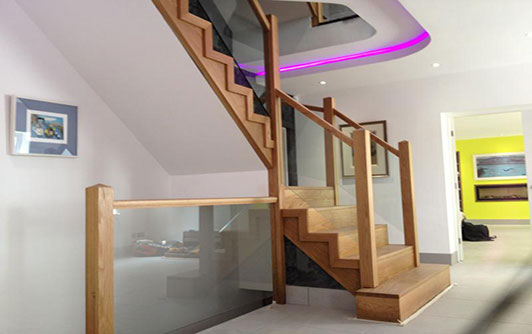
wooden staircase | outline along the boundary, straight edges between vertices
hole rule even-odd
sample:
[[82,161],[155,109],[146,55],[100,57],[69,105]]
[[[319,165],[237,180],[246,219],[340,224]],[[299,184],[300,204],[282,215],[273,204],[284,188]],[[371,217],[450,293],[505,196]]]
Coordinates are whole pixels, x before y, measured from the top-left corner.
[[235,83],[234,72],[235,63],[234,59],[213,49],[213,27],[211,23],[189,12],[189,0],[153,0],[154,3],[209,83],[235,122],[267,168],[271,168],[274,143],[271,132],[272,128],[269,117],[254,113],[254,101],[252,89]]
[[328,273],[339,283],[356,297],[357,317],[365,319],[396,322],[405,320],[425,304],[450,285],[449,265],[424,264],[416,267],[413,246],[389,244],[387,225],[375,225],[377,256],[378,288],[361,288],[358,231],[355,206],[334,206],[334,195],[332,187],[286,187],[285,192],[285,203],[282,213],[285,236],[289,239],[308,256]]
[[[189,13],[189,0],[153,0],[166,20],[269,171],[269,194],[278,200],[271,206],[272,256],[274,279],[274,299],[281,304],[285,303],[284,242],[285,236],[356,297],[357,313],[358,318],[386,321],[403,321],[450,285],[449,265],[420,264],[417,234],[411,151],[410,142],[402,141],[397,148],[370,132],[337,110],[333,98],[325,98],[323,107],[303,106],[280,89],[280,80],[277,19],[272,15],[266,16],[257,0],[248,0],[264,29],[267,102],[271,118],[254,113],[253,92],[250,88],[236,84],[234,78],[234,59],[213,49],[213,28],[211,23]],[[282,144],[281,100],[320,126],[325,130],[326,178],[327,187],[284,187]],[[371,141],[399,158],[405,245],[389,244],[387,225],[376,225],[374,219],[371,158]],[[354,149],[357,206],[338,206],[338,181],[334,137]],[[351,137],[345,135],[335,124],[336,117],[356,129]],[[320,118],[314,112],[322,112],[324,117]]]

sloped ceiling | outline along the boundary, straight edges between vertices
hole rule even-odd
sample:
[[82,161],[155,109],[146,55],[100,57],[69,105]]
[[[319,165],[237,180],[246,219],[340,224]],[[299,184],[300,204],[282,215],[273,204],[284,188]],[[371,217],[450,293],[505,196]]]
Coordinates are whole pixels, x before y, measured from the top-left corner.
[[[18,0],[20,5],[141,142],[171,175],[253,170],[260,170],[264,167],[219,100],[152,3],[144,0],[48,0],[44,1]],[[80,120],[83,121],[83,113],[90,113],[90,110],[80,110]]]

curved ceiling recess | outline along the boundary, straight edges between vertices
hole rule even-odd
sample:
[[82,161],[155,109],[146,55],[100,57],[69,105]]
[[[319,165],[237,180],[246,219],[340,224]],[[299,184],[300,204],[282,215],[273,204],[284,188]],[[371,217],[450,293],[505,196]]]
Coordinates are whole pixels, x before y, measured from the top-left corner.
[[[364,40],[286,55],[280,57],[280,70],[284,76],[295,76],[386,61],[410,55],[422,49],[430,43],[430,35],[402,5],[398,0],[339,0],[335,3],[347,6],[372,26],[377,31],[374,35]],[[303,0],[275,0],[279,1],[293,1],[304,2]],[[257,75],[264,75],[264,71],[259,71]],[[342,22],[335,23],[340,27]],[[331,1],[321,1],[325,3]]]

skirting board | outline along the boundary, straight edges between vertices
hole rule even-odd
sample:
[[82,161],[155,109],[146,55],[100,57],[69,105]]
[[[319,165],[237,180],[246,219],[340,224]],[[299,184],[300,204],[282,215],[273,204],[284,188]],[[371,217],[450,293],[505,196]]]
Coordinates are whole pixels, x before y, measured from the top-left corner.
[[475,224],[496,225],[530,225],[530,220],[526,219],[468,219],[467,221],[472,223]]
[[454,265],[454,264],[458,263],[458,257],[457,252],[455,252],[451,254],[433,253],[420,253],[420,261],[423,263],[444,264]]

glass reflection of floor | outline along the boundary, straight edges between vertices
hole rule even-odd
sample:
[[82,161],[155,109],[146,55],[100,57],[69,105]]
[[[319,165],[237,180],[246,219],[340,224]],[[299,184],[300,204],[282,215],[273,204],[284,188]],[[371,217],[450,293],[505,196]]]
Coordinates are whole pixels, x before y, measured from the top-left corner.
[[265,293],[261,291],[255,291],[242,288],[239,282],[237,273],[230,275],[220,282],[209,283],[201,294],[191,297],[168,297],[167,292],[167,276],[191,276],[191,273],[197,273],[199,269],[199,260],[195,258],[132,257],[115,259],[115,334],[159,334],[168,332],[223,312],[265,297]]

